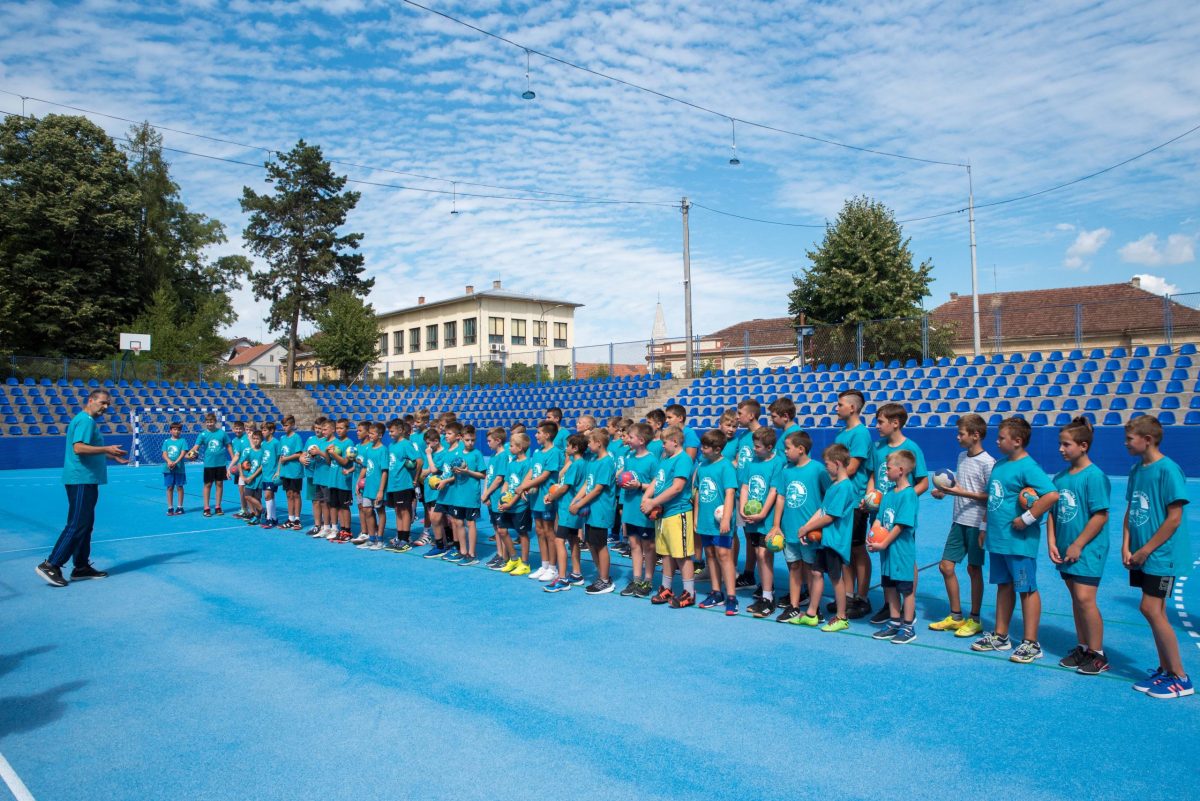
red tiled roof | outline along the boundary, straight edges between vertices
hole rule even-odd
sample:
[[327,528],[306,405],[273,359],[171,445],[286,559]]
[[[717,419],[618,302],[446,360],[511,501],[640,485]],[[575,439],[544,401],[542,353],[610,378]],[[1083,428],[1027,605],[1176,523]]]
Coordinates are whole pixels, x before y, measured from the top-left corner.
[[271,349],[277,346],[277,343],[267,343],[265,344],[252,346],[239,349],[235,355],[228,361],[228,365],[235,366],[249,364],[251,363]]
[[750,331],[750,347],[755,348],[776,345],[794,345],[796,341],[796,333],[793,317],[778,317],[752,320],[740,322],[712,333],[704,338],[719,340],[723,348],[733,348],[742,347],[745,342],[745,332]]
[[[626,377],[648,375],[648,369],[645,364],[628,364],[616,363],[612,365],[611,377]],[[580,379],[588,378],[598,372],[609,372],[610,365],[606,363],[592,363],[576,362],[575,367],[575,378]]]

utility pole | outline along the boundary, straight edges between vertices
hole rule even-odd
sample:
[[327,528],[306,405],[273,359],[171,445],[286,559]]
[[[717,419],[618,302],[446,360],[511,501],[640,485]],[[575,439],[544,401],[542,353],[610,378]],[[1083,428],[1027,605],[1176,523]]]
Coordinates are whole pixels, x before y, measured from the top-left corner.
[[978,356],[981,352],[981,344],[979,299],[977,279],[976,246],[973,197],[973,184],[971,167],[969,161],[966,167],[969,187],[969,223],[971,268],[973,335],[974,355]]
[[683,241],[683,259],[685,307],[685,356],[686,360],[685,375],[686,379],[692,379],[694,359],[690,267],[689,212],[690,205],[687,197],[683,196],[681,204]]

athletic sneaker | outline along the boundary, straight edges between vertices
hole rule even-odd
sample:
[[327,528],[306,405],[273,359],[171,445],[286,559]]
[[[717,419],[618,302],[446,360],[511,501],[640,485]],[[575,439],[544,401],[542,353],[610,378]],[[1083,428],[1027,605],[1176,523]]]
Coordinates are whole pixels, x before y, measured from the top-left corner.
[[690,592],[684,590],[681,594],[670,599],[669,604],[672,608],[685,608],[695,605],[695,596]]
[[506,560],[498,554],[496,554],[484,564],[486,568],[493,570],[497,570],[504,566],[506,562]]
[[635,597],[639,599],[644,599],[649,598],[653,590],[652,585],[650,581],[643,581],[639,583],[635,592]]
[[432,540],[428,535],[422,535],[413,542],[414,547],[423,547],[427,546],[431,544]]
[[581,573],[570,573],[566,578],[568,582],[574,586],[584,586],[585,580]]
[[1146,693],[1149,697],[1165,699],[1184,697],[1194,694],[1193,684],[1188,676],[1178,676],[1171,674],[1164,674],[1150,687]]
[[57,587],[67,587],[69,582],[63,577],[61,569],[52,565],[47,560],[35,567],[35,572],[48,583],[52,586]]
[[480,564],[480,560],[475,556],[470,555],[466,555],[458,564],[461,566],[474,566]]
[[361,533],[351,539],[351,544],[359,545],[368,542],[369,537],[366,533]]
[[713,609],[723,604],[725,600],[724,594],[718,591],[712,591],[697,605],[701,609]]
[[435,544],[429,550],[422,554],[423,558],[430,559],[440,558],[447,553],[449,549],[443,546]]
[[406,553],[412,550],[413,546],[410,542],[406,540],[401,540],[395,551],[398,553]]
[[555,593],[565,591],[569,591],[571,588],[571,584],[564,579],[558,578],[543,588],[544,592]]
[[247,526],[256,527],[259,525],[260,520],[258,516],[250,516],[243,519]]
[[621,542],[615,546],[615,551],[626,558],[631,558],[631,546],[626,542]]
[[381,540],[376,540],[368,544],[368,550],[375,551],[380,551],[384,550],[384,546]]
[[1042,658],[1044,654],[1039,643],[1027,640],[1023,640],[1014,652],[1010,655],[1010,661],[1025,664],[1032,663],[1034,660]]
[[[372,543],[369,541],[363,541],[354,546],[358,549],[365,550],[369,549]],[[353,540],[351,540],[351,544],[355,544]]]
[[[856,619],[860,619],[871,614],[872,610],[870,601],[866,598],[853,597],[847,599],[847,617],[852,620]],[[883,612],[886,606],[879,611]]]
[[1131,687],[1136,691],[1145,693],[1167,673],[1161,667],[1157,667],[1152,671],[1147,671],[1147,677],[1134,683]]
[[1089,661],[1090,655],[1088,649],[1080,645],[1076,645],[1067,655],[1057,663],[1061,667],[1071,669],[1077,669],[1082,665]]
[[775,612],[775,605],[774,601],[763,598],[751,604],[747,609],[750,614],[756,618],[766,618]]
[[961,638],[973,637],[980,634],[983,631],[981,623],[977,618],[967,618],[955,632],[955,636]]
[[848,619],[843,618],[839,618],[835,616],[824,625],[820,627],[821,631],[826,632],[841,632],[849,629],[850,625]]
[[1110,667],[1106,655],[1096,652],[1090,652],[1088,660],[1079,666],[1076,672],[1082,675],[1097,675],[1109,671]]
[[1012,649],[1010,637],[998,635],[994,632],[987,632],[970,646],[973,651],[983,652],[992,651],[1007,651]]
[[674,595],[671,589],[665,586],[661,586],[656,594],[651,599],[651,604],[660,605],[668,603]]
[[510,574],[520,565],[520,561],[516,558],[507,560],[499,570],[503,573]]
[[897,633],[891,640],[892,644],[907,644],[913,642],[916,638],[914,627],[911,625],[902,625]]
[[348,530],[344,530],[337,535],[338,536],[332,541],[339,544],[349,543],[351,541],[352,533]]
[[820,625],[820,618],[815,615],[810,615],[805,612],[802,616],[789,622],[799,625],[811,627],[816,627]]
[[168,507],[166,511],[166,516],[174,516],[175,512],[173,507]]
[[329,527],[325,528],[324,538],[327,540],[332,541],[337,539],[340,532],[335,528]]
[[559,577],[558,571],[556,567],[552,565],[547,567],[542,579],[543,582],[551,582],[556,581]]
[[892,624],[878,630],[872,634],[872,638],[878,640],[891,640],[900,633],[901,626]]
[[517,565],[513,570],[509,571],[510,575],[517,576],[522,576],[529,575],[531,569],[527,562],[518,561]]
[[881,609],[876,612],[870,619],[870,624],[879,625],[886,623],[891,619],[891,615],[889,607],[885,604]]
[[953,615],[947,615],[944,619],[928,624],[928,629],[936,631],[952,631],[956,632],[959,628],[963,626],[966,621],[963,617],[955,619]]
[[585,588],[585,592],[590,595],[607,594],[614,591],[615,586],[613,581],[597,578],[593,583]]
[[776,617],[776,622],[783,623],[792,623],[801,617],[803,615],[799,609],[789,606],[784,607],[783,611]]
[[224,514],[223,508],[219,507],[218,507],[214,509],[214,514],[218,516],[223,516]]
[[532,580],[536,580],[541,581],[547,572],[549,565],[544,564],[535,571],[531,572],[528,578]]
[[738,575],[735,584],[735,589],[741,589],[755,586],[757,582],[753,574],[747,574],[743,573]]
[[700,582],[703,581],[707,582],[710,578],[709,570],[706,564],[698,564],[694,571],[694,581]]
[[212,512],[209,508],[205,508],[203,511],[203,516],[207,518],[212,516]]
[[738,616],[738,602],[736,596],[731,595],[726,597],[725,604],[725,616]]
[[454,563],[462,562],[460,561],[465,557],[461,552],[456,549],[452,549],[443,556],[443,561]]
[[320,527],[314,525],[307,533],[308,536],[313,537],[317,536],[321,531]]
[[[275,528],[277,524],[274,520],[270,519],[265,519],[261,524],[261,528],[266,529],[271,529]],[[182,512],[177,512],[178,515]]]
[[622,597],[633,597],[636,593],[638,586],[640,585],[640,581],[634,580],[628,583],[625,588],[620,591],[619,595]]

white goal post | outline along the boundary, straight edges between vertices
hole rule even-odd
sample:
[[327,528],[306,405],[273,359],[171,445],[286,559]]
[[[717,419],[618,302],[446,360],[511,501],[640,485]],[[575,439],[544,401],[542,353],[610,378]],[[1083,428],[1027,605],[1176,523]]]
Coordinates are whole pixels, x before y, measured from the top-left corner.
[[[163,464],[162,445],[169,437],[169,424],[177,420],[187,425],[199,423],[202,431],[204,416],[212,412],[217,418],[219,427],[224,430],[226,421],[225,411],[218,407],[137,407],[130,412],[130,429],[133,433],[129,464],[135,467],[145,464]],[[189,447],[193,447],[199,432],[185,433],[183,438],[188,441]]]

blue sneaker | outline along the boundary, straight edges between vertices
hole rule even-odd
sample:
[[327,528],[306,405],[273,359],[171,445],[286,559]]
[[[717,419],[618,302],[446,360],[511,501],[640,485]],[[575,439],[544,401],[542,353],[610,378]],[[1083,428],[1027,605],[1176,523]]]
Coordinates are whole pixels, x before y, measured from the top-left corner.
[[1165,672],[1151,687],[1146,693],[1149,697],[1165,699],[1185,697],[1194,694],[1193,684],[1188,676],[1177,676]]
[[735,616],[739,614],[738,603],[736,596],[731,595],[726,598],[725,603],[725,616]]
[[913,625],[902,625],[891,639],[892,644],[907,644],[915,641],[916,637]]
[[459,566],[474,566],[480,564],[480,560],[476,556],[463,555],[460,561],[458,562]]
[[568,583],[573,586],[584,586],[585,580],[582,574],[576,573],[572,573],[567,576]]
[[723,593],[718,591],[713,591],[708,594],[705,599],[698,604],[699,609],[711,609],[719,606],[725,603],[725,597]]
[[444,561],[455,563],[459,562],[465,557],[456,549],[451,549],[442,557]]
[[901,626],[890,624],[872,634],[872,638],[878,640],[892,640],[901,633]]
[[1132,688],[1136,691],[1144,693],[1148,692],[1162,677],[1166,675],[1164,670],[1160,667],[1156,667],[1153,671],[1148,671],[1147,677],[1133,684]]
[[555,593],[563,591],[570,591],[572,584],[560,577],[550,583],[543,588],[545,592],[551,593]]
[[432,559],[439,558],[446,554],[450,549],[434,544],[427,552],[423,554],[423,558]]

